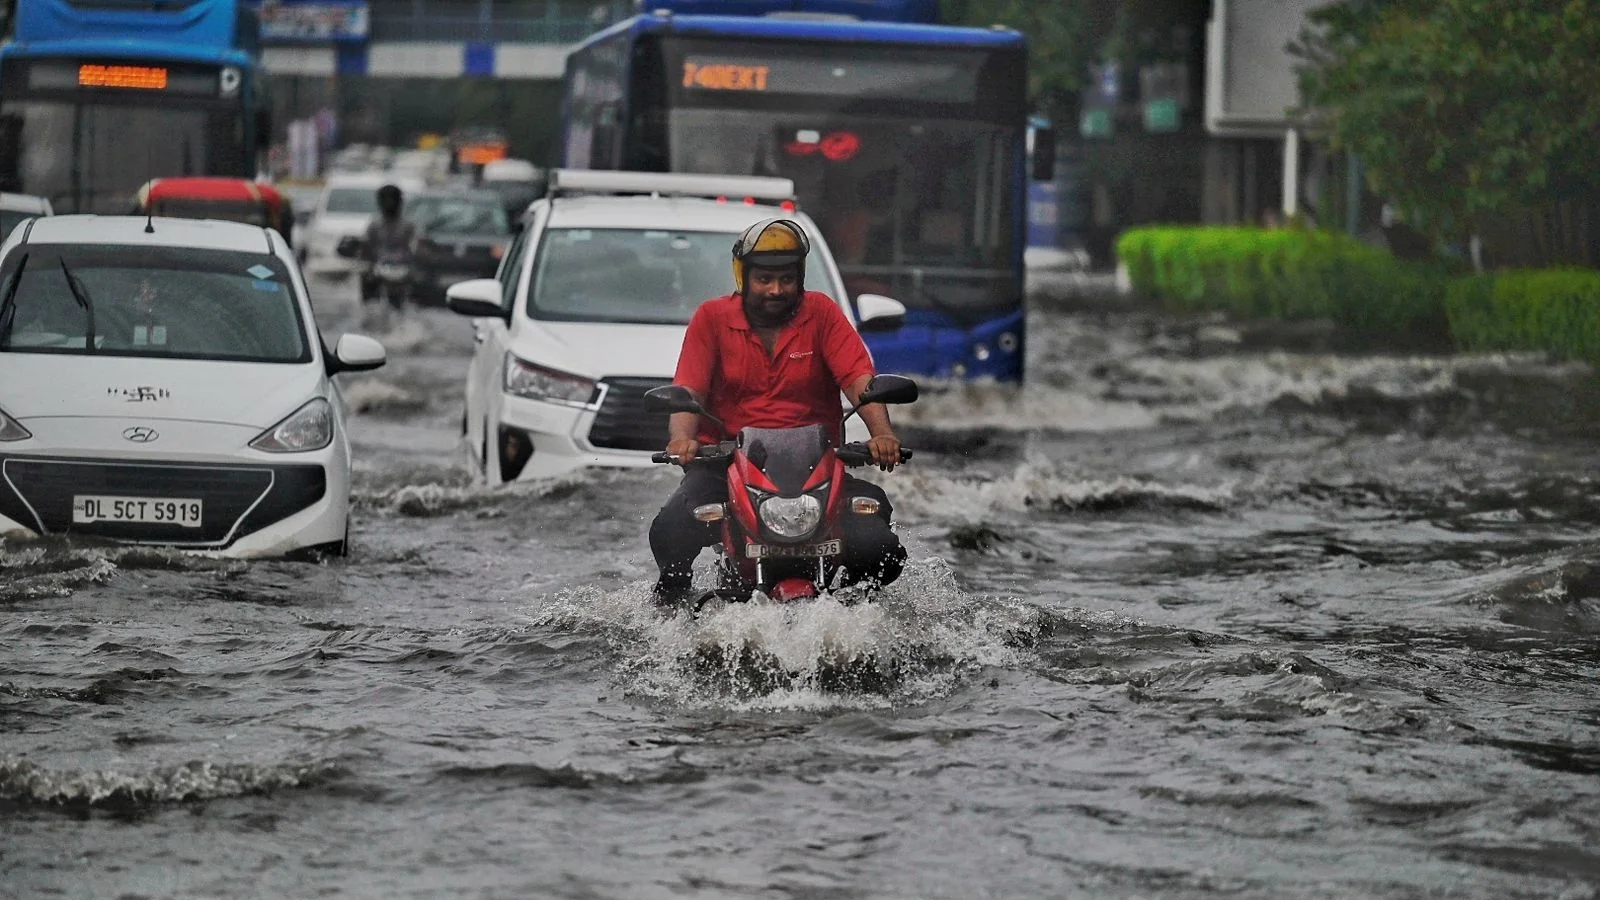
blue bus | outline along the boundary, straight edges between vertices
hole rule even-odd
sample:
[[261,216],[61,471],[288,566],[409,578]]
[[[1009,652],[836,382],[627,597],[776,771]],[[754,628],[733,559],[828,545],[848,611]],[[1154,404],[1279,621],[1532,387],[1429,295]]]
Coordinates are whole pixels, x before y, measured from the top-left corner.
[[822,227],[852,298],[870,292],[894,297],[909,308],[903,328],[864,335],[881,370],[938,378],[1022,380],[1025,333],[1023,266],[1029,177],[1048,178],[1055,151],[1047,133],[1028,131],[1026,41],[1017,31],[934,25],[937,2],[924,0],[655,0],[651,10],[599,32],[569,54],[565,74],[562,162],[566,167],[779,176],[793,179],[800,204]]
[[154,177],[189,175],[254,177],[267,139],[268,116],[259,73],[259,25],[255,10],[239,0],[28,0],[17,5],[12,40],[0,47],[0,189],[48,197],[56,212],[126,213],[132,208],[138,188]]

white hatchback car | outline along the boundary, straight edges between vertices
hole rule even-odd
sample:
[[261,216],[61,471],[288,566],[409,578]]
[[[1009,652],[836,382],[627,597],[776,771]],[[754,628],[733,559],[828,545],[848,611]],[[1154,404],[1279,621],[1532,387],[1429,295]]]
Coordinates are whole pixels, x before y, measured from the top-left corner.
[[857,327],[899,327],[906,307],[890,298],[865,293],[849,304],[832,254],[812,220],[793,206],[794,188],[790,179],[597,171],[552,170],[547,195],[528,207],[523,228],[503,258],[496,278],[461,282],[446,292],[451,310],[474,318],[477,345],[467,378],[463,431],[469,448],[490,483],[553,476],[588,466],[649,466],[651,454],[666,445],[666,415],[645,411],[643,393],[672,379],[688,320],[701,302],[732,290],[731,249],[738,234],[760,219],[784,216],[803,225],[812,242],[805,279],[806,287],[833,296]]
[[67,215],[33,220],[0,244],[0,533],[82,534],[119,542],[166,545],[230,556],[280,556],[305,550],[338,553],[347,550],[351,464],[342,395],[331,375],[382,366],[385,349],[371,338],[345,334],[330,354],[321,342],[302,275],[286,242],[272,229],[212,220]]

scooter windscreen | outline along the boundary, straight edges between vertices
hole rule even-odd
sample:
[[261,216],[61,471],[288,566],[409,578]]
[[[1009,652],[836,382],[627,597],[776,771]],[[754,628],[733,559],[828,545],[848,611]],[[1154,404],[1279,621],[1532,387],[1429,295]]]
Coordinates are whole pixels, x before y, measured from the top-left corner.
[[802,493],[830,445],[828,433],[822,425],[811,425],[797,428],[773,429],[747,427],[741,430],[740,441],[744,455],[755,468],[760,469],[782,497],[795,497]]

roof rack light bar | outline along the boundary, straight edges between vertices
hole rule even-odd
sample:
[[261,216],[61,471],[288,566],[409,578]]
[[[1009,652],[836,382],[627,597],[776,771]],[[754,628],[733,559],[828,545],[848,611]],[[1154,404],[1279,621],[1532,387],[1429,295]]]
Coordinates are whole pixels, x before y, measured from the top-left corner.
[[552,196],[580,194],[652,194],[666,196],[749,198],[766,201],[793,201],[795,197],[794,182],[789,178],[597,170],[553,169],[549,172],[548,189]]

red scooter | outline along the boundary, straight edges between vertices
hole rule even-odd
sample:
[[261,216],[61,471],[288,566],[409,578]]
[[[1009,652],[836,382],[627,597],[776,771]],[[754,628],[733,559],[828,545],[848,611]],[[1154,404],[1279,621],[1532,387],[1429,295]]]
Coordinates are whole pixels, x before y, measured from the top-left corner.
[[[852,442],[833,448],[826,428],[819,424],[794,428],[743,428],[736,439],[702,446],[690,466],[725,467],[729,501],[696,507],[693,514],[700,522],[721,523],[717,589],[699,598],[698,606],[715,596],[728,601],[746,601],[757,588],[774,601],[786,602],[815,597],[830,587],[846,552],[843,516],[880,514],[877,499],[845,496],[845,468],[872,464],[866,443]],[[918,384],[903,376],[876,375],[844,420],[868,403],[907,404],[918,399]],[[646,392],[646,400],[655,411],[695,413],[723,425],[705,412],[687,388],[669,384]],[[676,463],[676,457],[660,451],[651,458],[655,463]],[[911,459],[912,451],[901,449],[901,462]]]

